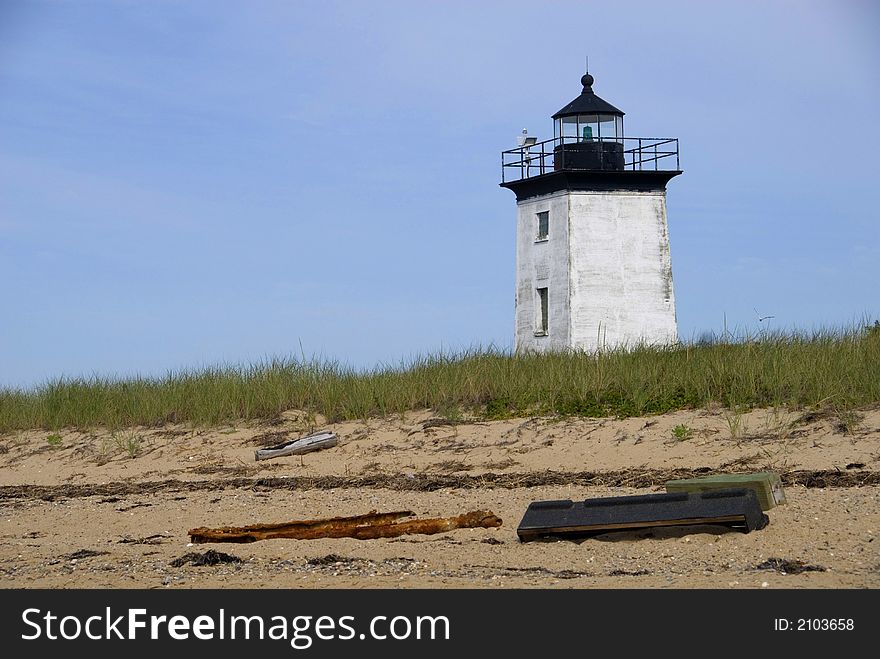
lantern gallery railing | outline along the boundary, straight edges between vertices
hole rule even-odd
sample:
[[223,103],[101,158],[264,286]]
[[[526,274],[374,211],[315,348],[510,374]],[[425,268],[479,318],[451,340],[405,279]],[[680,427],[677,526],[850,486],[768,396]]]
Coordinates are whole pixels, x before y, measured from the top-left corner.
[[586,171],[680,171],[678,138],[598,138],[586,139],[566,135],[502,152],[502,182],[510,182],[563,170]]

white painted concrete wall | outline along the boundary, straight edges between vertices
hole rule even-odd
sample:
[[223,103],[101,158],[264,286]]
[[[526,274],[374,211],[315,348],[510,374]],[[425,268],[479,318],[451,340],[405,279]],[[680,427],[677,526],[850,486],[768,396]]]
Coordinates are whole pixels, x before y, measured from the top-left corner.
[[[569,195],[567,191],[526,200],[518,203],[517,243],[517,275],[515,325],[515,350],[563,350],[569,347],[570,333],[569,294]],[[540,309],[537,294],[538,287],[547,287],[549,296],[548,332],[546,336],[535,335],[540,323]],[[544,241],[537,241],[538,227],[537,212],[549,211],[548,239]]]
[[665,197],[665,192],[574,192],[570,194],[571,304],[571,343],[573,347],[591,350],[642,343],[667,344],[677,341],[677,333]]
[[[633,345],[637,343],[666,344],[677,341],[675,306],[664,192],[564,192],[518,202],[517,253],[516,349],[546,351],[572,348],[590,351]],[[535,336],[540,323],[536,289],[544,285],[550,290],[549,336]],[[550,210],[549,239],[537,243],[537,212]]]

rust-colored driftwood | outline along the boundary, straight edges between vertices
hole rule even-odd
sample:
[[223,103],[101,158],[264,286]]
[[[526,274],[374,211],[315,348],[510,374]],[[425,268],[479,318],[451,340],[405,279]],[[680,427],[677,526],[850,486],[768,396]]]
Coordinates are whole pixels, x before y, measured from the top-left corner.
[[202,527],[189,530],[192,543],[222,542],[245,543],[274,538],[307,539],[352,537],[358,539],[388,538],[408,534],[434,534],[461,528],[493,528],[501,526],[502,520],[489,511],[473,511],[462,515],[445,518],[397,521],[415,514],[411,511],[400,511],[385,513],[374,512],[364,515],[314,520],[295,521],[279,524],[264,524],[241,527],[228,527],[213,529]]

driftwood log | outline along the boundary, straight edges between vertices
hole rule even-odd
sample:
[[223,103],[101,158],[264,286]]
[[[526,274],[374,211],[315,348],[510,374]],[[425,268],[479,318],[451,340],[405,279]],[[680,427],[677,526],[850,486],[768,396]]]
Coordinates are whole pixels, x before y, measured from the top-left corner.
[[359,539],[389,538],[407,534],[436,534],[460,528],[496,528],[502,525],[502,520],[490,511],[474,511],[461,515],[443,518],[400,520],[414,515],[413,511],[402,511],[379,513],[374,511],[365,515],[288,522],[279,524],[263,524],[240,527],[207,528],[203,527],[192,529],[188,532],[193,543],[221,542],[244,543],[277,538],[300,539],[336,538],[349,537]]
[[255,451],[255,460],[259,461],[279,457],[291,455],[299,455],[336,446],[338,442],[337,436],[331,432],[322,432],[281,443],[276,445],[262,448]]

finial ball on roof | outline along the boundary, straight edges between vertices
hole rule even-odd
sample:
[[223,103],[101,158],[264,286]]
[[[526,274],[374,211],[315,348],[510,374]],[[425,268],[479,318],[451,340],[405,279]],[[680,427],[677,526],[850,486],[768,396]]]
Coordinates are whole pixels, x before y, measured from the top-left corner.
[[581,77],[581,83],[585,88],[589,87],[593,84],[594,80],[593,76],[587,73]]

